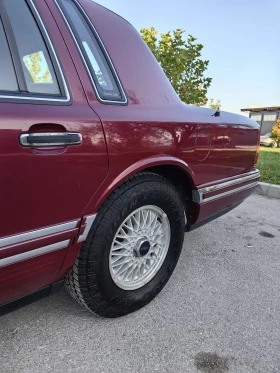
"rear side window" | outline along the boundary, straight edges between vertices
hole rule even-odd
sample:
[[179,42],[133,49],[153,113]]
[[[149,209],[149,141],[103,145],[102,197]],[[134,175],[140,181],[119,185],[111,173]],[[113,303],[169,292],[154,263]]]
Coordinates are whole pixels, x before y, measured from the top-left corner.
[[79,45],[81,52],[90,71],[90,74],[97,92],[98,96],[101,101],[113,101],[126,103],[126,99],[120,85],[117,81],[115,74],[113,74],[110,62],[94,34],[94,32],[78,8],[72,0],[59,0],[65,15]]
[[27,4],[24,0],[2,0],[6,10],[13,35],[12,36],[17,48],[18,55],[23,73],[27,92],[48,95],[60,95],[61,93],[52,62],[43,38],[34,18]]
[[18,91],[18,86],[16,77],[10,52],[6,38],[2,22],[0,17],[0,90],[3,91]]

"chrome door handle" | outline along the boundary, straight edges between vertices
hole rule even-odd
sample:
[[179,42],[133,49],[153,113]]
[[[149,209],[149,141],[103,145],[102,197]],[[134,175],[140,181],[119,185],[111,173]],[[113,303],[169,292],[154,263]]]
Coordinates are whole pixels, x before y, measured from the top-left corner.
[[79,133],[62,132],[54,133],[39,133],[21,134],[19,138],[20,144],[25,147],[42,147],[57,146],[61,146],[78,145],[82,143],[82,135]]

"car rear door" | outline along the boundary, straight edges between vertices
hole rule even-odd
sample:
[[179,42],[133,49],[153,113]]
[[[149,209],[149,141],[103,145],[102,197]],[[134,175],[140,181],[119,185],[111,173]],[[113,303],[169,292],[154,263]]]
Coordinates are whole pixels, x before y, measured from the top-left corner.
[[108,173],[108,159],[102,126],[99,119],[89,106],[85,97],[78,75],[64,41],[45,2],[40,0],[0,0],[0,178],[0,305],[33,292],[52,283],[62,265],[67,249],[77,235],[80,222],[85,207]]

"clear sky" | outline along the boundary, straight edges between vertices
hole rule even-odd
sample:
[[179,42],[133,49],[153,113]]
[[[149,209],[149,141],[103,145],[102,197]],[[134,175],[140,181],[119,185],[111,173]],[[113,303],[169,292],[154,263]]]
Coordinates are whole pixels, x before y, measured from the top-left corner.
[[212,77],[213,81],[207,97],[221,100],[222,110],[240,113],[240,109],[253,105],[260,106],[267,106],[280,105],[280,76],[275,67],[280,65],[280,0],[160,0],[95,0],[100,4],[116,12],[126,19],[138,30],[145,27],[154,27],[161,32],[182,28],[188,33],[198,38],[198,42],[204,44],[203,58],[210,61],[207,76]]

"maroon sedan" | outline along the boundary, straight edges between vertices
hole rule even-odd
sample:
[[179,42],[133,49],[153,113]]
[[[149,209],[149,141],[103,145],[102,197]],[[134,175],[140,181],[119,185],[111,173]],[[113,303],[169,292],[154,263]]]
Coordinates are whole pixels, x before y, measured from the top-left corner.
[[187,105],[181,102],[159,65],[137,31],[126,21],[114,13],[89,0],[0,0],[0,169],[1,179],[0,210],[0,313],[4,314],[20,306],[60,290],[64,282],[73,297],[90,311],[104,317],[118,317],[139,309],[151,301],[162,289],[172,274],[180,255],[185,233],[202,225],[234,208],[253,192],[259,180],[259,172],[255,168],[259,144],[259,125],[247,117]]

